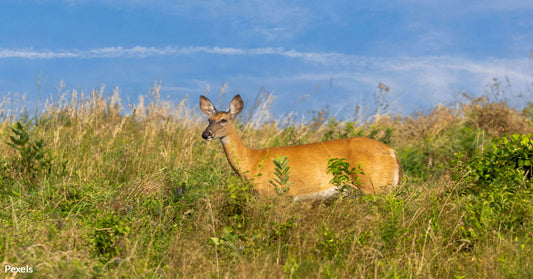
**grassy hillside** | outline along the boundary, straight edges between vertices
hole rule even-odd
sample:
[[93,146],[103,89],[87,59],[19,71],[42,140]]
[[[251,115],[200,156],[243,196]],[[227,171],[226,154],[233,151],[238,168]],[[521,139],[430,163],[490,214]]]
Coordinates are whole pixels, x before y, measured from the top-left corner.
[[381,116],[368,123],[338,122],[319,112],[310,124],[292,123],[282,130],[275,121],[261,125],[239,124],[244,143],[254,147],[295,144],[353,136],[368,136],[389,144],[398,151],[404,173],[403,183],[391,193],[374,196],[354,193],[331,202],[293,202],[287,197],[257,197],[248,185],[233,174],[218,142],[204,142],[200,135],[206,124],[205,119],[191,112],[185,101],[172,105],[159,99],[157,87],[147,100],[131,107],[131,116],[122,114],[118,93],[106,99],[97,92],[84,96],[73,91],[72,96],[49,105],[35,119],[4,117],[0,127],[0,258],[2,266],[31,267],[33,272],[16,276],[40,278],[129,277],[156,278],[281,278],[360,278],[532,278],[533,274],[533,193],[530,162],[533,156],[533,106],[518,110],[495,98],[466,99],[450,107],[438,106],[429,111],[405,116]]

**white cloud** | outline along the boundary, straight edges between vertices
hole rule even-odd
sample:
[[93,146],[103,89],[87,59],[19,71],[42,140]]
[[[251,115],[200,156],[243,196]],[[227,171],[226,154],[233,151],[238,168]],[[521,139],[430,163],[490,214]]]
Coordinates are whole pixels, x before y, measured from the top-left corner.
[[36,59],[48,59],[71,58],[106,58],[129,57],[141,57],[158,56],[178,54],[185,54],[197,52],[206,52],[208,49],[196,48],[185,48],[179,49],[172,47],[159,48],[138,46],[127,48],[120,46],[114,47],[107,47],[88,50],[80,50],[76,49],[70,50],[35,50],[30,48],[20,49],[0,49],[0,59],[11,58]]
[[42,59],[65,58],[74,58],[79,56],[75,53],[70,51],[50,51],[46,50],[42,51],[37,51],[30,49],[14,49],[16,50],[8,49],[0,49],[0,59],[5,58],[15,58],[38,59]]
[[[509,79],[515,93],[531,90],[533,68],[527,57],[519,59],[498,59],[494,58],[479,60],[446,56],[392,57],[377,57],[361,56],[332,52],[304,52],[271,47],[259,48],[241,48],[196,46],[184,47],[168,46],[163,48],[140,46],[130,47],[115,46],[85,50],[68,50],[0,49],[0,59],[12,58],[29,59],[74,59],[166,57],[193,56],[201,54],[220,56],[275,56],[284,57],[290,61],[283,65],[290,65],[290,69],[282,69],[269,73],[250,74],[214,73],[222,78],[244,85],[267,85],[271,88],[290,88],[295,85],[311,89],[317,84],[321,84],[324,90],[332,79],[338,91],[348,95],[361,92],[371,93],[380,81],[386,84],[395,92],[402,95],[403,103],[416,103],[426,105],[453,101],[456,93],[463,91],[473,95],[482,93],[494,77],[503,80]],[[252,64],[245,67],[254,67]],[[312,92],[299,92],[305,94]],[[216,61],[216,57],[211,61]]]
[[140,46],[135,46],[130,48],[119,46],[115,46],[86,50],[45,50],[23,49],[0,49],[0,59],[12,58],[33,59],[64,59],[117,58],[121,57],[132,58],[140,58],[156,56],[188,56],[202,53],[225,56],[280,56],[318,65],[331,76],[332,68],[336,69],[332,72],[353,74],[366,72],[373,73],[397,73],[401,75],[418,74],[426,79],[434,80],[440,76],[451,76],[443,73],[455,73],[459,76],[448,80],[452,81],[458,79],[462,73],[469,73],[484,76],[506,75],[508,77],[524,81],[532,78],[527,69],[531,70],[530,63],[527,57],[520,59],[490,59],[479,61],[446,56],[394,57],[390,58],[362,56],[331,52],[304,52],[271,47],[246,49],[242,48],[197,46],[185,47],[168,46],[163,48]]
[[270,48],[272,47],[247,49],[226,47],[207,47],[203,46],[187,47],[174,47],[168,46],[163,48],[136,46],[129,48],[117,46],[86,50],[73,50],[63,51],[24,49],[18,49],[14,50],[8,49],[0,49],[0,58],[48,59],[63,58],[102,58],[125,57],[143,57],[173,55],[189,55],[203,53],[222,55],[277,55],[292,58],[299,58],[311,62],[315,62],[323,64],[334,64],[343,63],[343,61],[353,60],[349,56],[338,53],[312,52],[301,52],[293,50],[285,50],[282,48]]

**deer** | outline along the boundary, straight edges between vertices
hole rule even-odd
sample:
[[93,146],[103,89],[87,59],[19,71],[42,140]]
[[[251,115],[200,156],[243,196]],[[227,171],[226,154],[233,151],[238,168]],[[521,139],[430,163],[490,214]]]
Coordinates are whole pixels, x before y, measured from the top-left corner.
[[200,110],[208,116],[208,125],[201,135],[203,139],[210,141],[214,139],[219,139],[231,168],[236,174],[252,184],[255,191],[261,196],[271,196],[275,194],[275,186],[271,183],[275,175],[275,169],[274,158],[287,157],[291,183],[287,194],[297,201],[304,200],[325,200],[334,198],[339,195],[339,187],[330,183],[334,175],[327,172],[328,160],[332,158],[340,158],[345,160],[352,166],[360,166],[362,170],[356,177],[352,177],[352,181],[358,181],[349,186],[357,188],[363,193],[374,194],[389,191],[400,184],[402,175],[402,169],[395,150],[383,143],[366,137],[355,137],[297,145],[265,148],[257,149],[249,147],[242,142],[234,123],[236,116],[245,108],[242,98],[238,94],[231,100],[228,111],[218,111],[210,100],[201,94],[200,99]]

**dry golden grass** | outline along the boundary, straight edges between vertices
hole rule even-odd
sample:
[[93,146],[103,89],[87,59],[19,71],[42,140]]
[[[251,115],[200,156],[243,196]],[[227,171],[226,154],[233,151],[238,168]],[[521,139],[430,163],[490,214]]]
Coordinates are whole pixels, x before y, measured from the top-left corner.
[[530,133],[533,131],[530,119],[517,111],[511,108],[504,102],[491,103],[486,100],[486,98],[480,98],[472,101],[472,103],[464,107],[463,110],[467,123],[475,127],[489,131],[495,135],[499,136],[505,134],[519,133],[524,134]]
[[[458,194],[464,182],[462,177],[454,177],[453,160],[455,152],[480,150],[493,137],[503,133],[532,131],[531,119],[506,105],[479,100],[451,107],[439,106],[426,113],[417,113],[406,116],[381,116],[378,120],[364,125],[320,119],[315,123],[297,123],[281,129],[279,120],[268,123],[241,123],[243,142],[254,147],[308,143],[328,137],[369,136],[385,141],[398,150],[405,172],[404,182],[392,193],[374,196],[356,195],[329,202],[309,202],[295,203],[284,197],[260,198],[255,196],[249,185],[234,176],[219,144],[203,142],[200,135],[206,121],[192,109],[188,99],[174,105],[160,98],[160,87],[156,84],[148,97],[130,106],[131,114],[124,114],[117,88],[109,98],[96,90],[87,95],[74,91],[59,103],[50,103],[29,127],[31,139],[44,139],[51,163],[50,170],[38,170],[30,176],[14,167],[21,158],[19,152],[5,144],[0,144],[2,155],[0,178],[0,231],[0,258],[3,264],[34,266],[33,278],[131,277],[152,278],[383,278],[392,277],[429,278],[526,278],[533,275],[533,267],[528,259],[533,258],[533,236],[527,229],[533,227],[530,220],[510,230],[494,227],[487,227],[481,240],[463,232],[467,215],[465,204],[470,200]],[[5,142],[12,133],[9,128],[16,119],[7,117],[0,125],[0,135]],[[258,102],[258,118],[265,119],[270,96],[265,95],[266,104]],[[531,202],[526,200],[521,206],[532,209]]]

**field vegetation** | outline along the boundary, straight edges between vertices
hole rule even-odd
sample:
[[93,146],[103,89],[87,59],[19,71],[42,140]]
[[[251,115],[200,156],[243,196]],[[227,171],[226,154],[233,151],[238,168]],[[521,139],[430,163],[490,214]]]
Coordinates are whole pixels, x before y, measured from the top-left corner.
[[[339,121],[328,116],[327,111],[314,112],[312,120],[307,123],[285,120],[246,122],[264,112],[273,96],[263,93],[238,123],[244,143],[253,147],[288,145],[355,136],[366,136],[383,142],[398,150],[404,176],[401,185],[389,194],[367,195],[351,189],[338,199],[326,202],[294,202],[281,191],[274,197],[258,197],[249,184],[234,175],[218,142],[205,142],[200,136],[207,122],[192,106],[197,106],[197,95],[175,105],[159,97],[159,88],[157,84],[146,99],[126,109],[122,107],[118,90],[108,97],[98,90],[86,95],[75,90],[42,107],[36,117],[29,117],[24,110],[17,113],[1,112],[0,139],[0,260],[4,266],[33,266],[33,273],[3,273],[6,277],[53,278],[117,278],[500,278],[533,278],[533,198],[532,173],[533,147],[533,104],[515,107],[501,94],[489,91],[480,98],[463,96],[455,104],[436,107],[408,115],[398,115],[381,105],[364,121]],[[280,188],[289,187],[291,171],[278,157],[280,167]],[[342,166],[356,172],[358,166]]]

